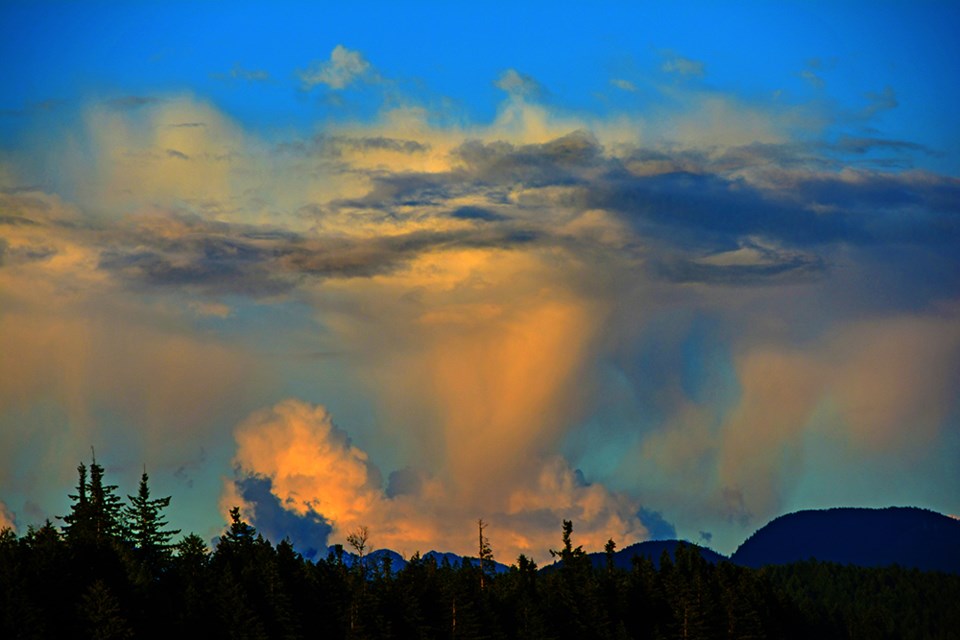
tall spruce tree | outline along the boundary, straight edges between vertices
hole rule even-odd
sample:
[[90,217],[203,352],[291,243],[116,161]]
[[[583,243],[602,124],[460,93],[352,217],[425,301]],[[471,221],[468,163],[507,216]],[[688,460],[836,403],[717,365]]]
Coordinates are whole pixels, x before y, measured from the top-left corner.
[[77,467],[79,478],[76,494],[68,494],[73,502],[70,513],[59,518],[65,522],[64,532],[67,540],[73,544],[91,544],[98,547],[104,546],[115,540],[122,539],[125,534],[122,517],[122,501],[116,494],[117,486],[103,484],[104,468],[96,462],[95,455],[89,468],[89,481],[87,475],[87,467],[82,463]]
[[165,529],[168,524],[161,511],[169,506],[171,497],[151,498],[148,482],[149,476],[144,469],[140,482],[137,496],[128,496],[129,504],[123,511],[130,539],[142,561],[152,570],[158,570],[170,559],[172,550],[171,539],[181,530]]
[[109,485],[103,483],[104,469],[97,463],[93,455],[90,467],[89,501],[90,509],[90,526],[94,542],[98,545],[102,545],[117,539],[123,538],[125,532],[122,516],[122,502],[120,497],[116,495],[117,485]]
[[59,518],[65,523],[63,529],[65,537],[69,542],[74,543],[92,538],[91,529],[90,503],[88,496],[88,488],[87,469],[85,464],[81,462],[77,468],[79,478],[76,493],[67,495],[73,502],[70,513]]

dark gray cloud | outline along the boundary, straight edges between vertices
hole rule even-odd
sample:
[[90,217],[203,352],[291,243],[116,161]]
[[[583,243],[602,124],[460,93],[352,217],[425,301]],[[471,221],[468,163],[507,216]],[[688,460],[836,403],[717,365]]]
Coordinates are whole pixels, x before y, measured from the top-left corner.
[[672,540],[677,538],[676,530],[674,526],[664,518],[660,512],[646,508],[641,508],[637,515],[649,533],[649,539],[654,540]]
[[132,229],[104,231],[101,238],[103,245],[98,266],[137,286],[186,287],[210,293],[232,293],[259,297],[276,295],[293,289],[302,277],[327,278],[368,277],[392,271],[424,252],[453,248],[511,247],[536,241],[540,237],[536,229],[512,227],[448,231],[420,231],[389,236],[355,237],[307,235],[254,226],[205,221],[192,216],[171,216],[158,222],[170,230],[162,235],[153,231],[156,220]]
[[264,537],[276,544],[284,539],[288,539],[295,549],[307,559],[316,559],[317,554],[327,550],[328,538],[332,530],[332,525],[321,515],[312,510],[301,516],[286,508],[271,491],[272,485],[270,478],[255,476],[248,476],[235,481],[239,493],[246,502],[253,507],[252,523]]
[[485,222],[497,222],[507,220],[508,217],[485,208],[477,207],[468,206],[461,207],[451,212],[450,216],[456,219],[467,220],[473,220]]
[[456,155],[467,165],[467,175],[474,180],[520,184],[531,187],[582,183],[588,179],[587,173],[593,169],[599,169],[608,162],[603,156],[603,150],[593,135],[585,131],[576,131],[547,143],[517,146],[504,142],[485,143],[477,141],[466,142],[456,151]]
[[[299,217],[315,220],[320,231],[296,233],[266,226],[213,222],[200,215],[173,214],[161,219],[132,219],[121,225],[91,229],[85,239],[101,248],[99,266],[135,286],[186,287],[209,293],[231,293],[261,297],[292,291],[303,279],[368,277],[393,271],[423,253],[459,248],[555,246],[604,264],[620,264],[666,281],[741,286],[803,282],[820,278],[829,270],[837,246],[860,246],[875,252],[886,246],[913,245],[938,254],[948,266],[957,266],[960,237],[960,179],[919,172],[834,171],[818,163],[817,145],[748,145],[714,153],[666,148],[623,150],[611,156],[590,133],[577,131],[542,144],[469,141],[454,150],[455,168],[437,173],[370,171],[365,174],[370,186],[365,196],[301,206]],[[448,229],[364,236],[323,233],[328,215],[342,222],[359,215],[369,224],[448,218],[476,223]],[[557,208],[566,216],[597,209],[619,218],[627,231],[618,242],[568,233],[557,224]],[[380,137],[319,136],[304,144],[319,149],[382,149],[414,154],[427,148],[413,141]],[[50,204],[30,193],[4,194],[3,225],[58,224],[39,215]],[[851,152],[878,147],[898,153],[918,150],[910,142],[841,138],[839,144]],[[186,161],[190,157],[174,148],[166,154]],[[9,264],[15,251],[8,246],[3,259]],[[37,252],[17,259],[43,259]],[[308,154],[308,146],[287,149]],[[941,275],[941,286],[952,287]]]
[[934,151],[923,145],[907,141],[886,139],[871,137],[866,137],[842,135],[831,148],[844,153],[865,154],[877,150],[900,152],[904,151],[919,152],[929,155],[936,155]]
[[656,260],[652,265],[653,271],[662,278],[679,283],[695,282],[722,285],[779,285],[812,280],[821,276],[826,269],[826,264],[823,259],[815,255],[792,252],[784,253],[770,251],[765,261],[757,264],[718,264],[682,258]]
[[258,297],[278,294],[291,289],[294,283],[270,267],[277,256],[276,250],[233,238],[210,235],[206,236],[169,239],[156,243],[151,247],[118,248],[102,250],[98,267],[116,274],[128,281],[153,286],[182,287],[194,287],[210,293],[235,293]]
[[415,495],[419,494],[425,477],[423,472],[408,467],[394,471],[389,476],[385,494],[388,498],[392,498],[402,495]]

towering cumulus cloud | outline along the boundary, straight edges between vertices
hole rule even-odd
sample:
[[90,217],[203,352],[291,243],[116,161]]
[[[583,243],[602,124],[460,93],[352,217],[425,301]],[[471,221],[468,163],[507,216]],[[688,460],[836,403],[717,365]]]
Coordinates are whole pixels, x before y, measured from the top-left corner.
[[[522,553],[543,559],[544,550],[556,544],[556,523],[563,518],[576,520],[578,540],[596,548],[609,538],[632,539],[645,535],[633,500],[587,483],[560,458],[527,457],[523,483],[505,484],[493,462],[487,474],[475,474],[471,468],[452,467],[441,477],[410,469],[392,474],[387,487],[366,453],[352,444],[346,433],[335,426],[325,408],[289,398],[274,407],[254,413],[236,428],[237,453],[234,460],[241,478],[226,488],[223,504],[242,506],[252,520],[264,513],[264,526],[271,526],[267,516],[242,488],[252,477],[267,480],[271,493],[285,509],[305,518],[320,516],[332,524],[331,543],[344,540],[349,532],[362,524],[370,528],[372,543],[406,553],[441,548],[468,554],[472,551],[473,524],[479,516],[491,523],[491,532],[498,554],[507,561]],[[301,541],[322,548],[327,539]],[[327,532],[318,530],[318,538]]]

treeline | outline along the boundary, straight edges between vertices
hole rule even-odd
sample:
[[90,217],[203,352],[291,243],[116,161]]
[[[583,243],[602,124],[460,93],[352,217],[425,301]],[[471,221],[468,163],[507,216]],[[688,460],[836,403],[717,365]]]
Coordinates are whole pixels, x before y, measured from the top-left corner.
[[[287,540],[271,545],[233,509],[230,526],[211,549],[195,533],[178,537],[162,516],[171,498],[151,498],[147,473],[142,476],[138,493],[122,501],[115,486],[104,483],[102,467],[81,465],[71,508],[58,527],[49,521],[19,537],[7,528],[0,536],[0,638],[357,638],[435,639],[516,638],[544,639],[699,638],[952,638],[960,627],[960,576],[891,568],[868,569],[811,562],[754,570],[725,563],[710,565],[693,547],[679,546],[673,559],[665,553],[658,568],[646,558],[635,558],[631,570],[618,569],[613,563],[614,543],[608,542],[606,566],[595,566],[582,548],[573,546],[573,524],[564,521],[556,563],[542,570],[522,555],[508,572],[495,574],[487,562],[482,570],[475,559],[456,566],[414,555],[404,568],[395,571],[388,560],[353,562],[339,550],[316,562],[303,559]],[[480,524],[480,550],[489,553]]]

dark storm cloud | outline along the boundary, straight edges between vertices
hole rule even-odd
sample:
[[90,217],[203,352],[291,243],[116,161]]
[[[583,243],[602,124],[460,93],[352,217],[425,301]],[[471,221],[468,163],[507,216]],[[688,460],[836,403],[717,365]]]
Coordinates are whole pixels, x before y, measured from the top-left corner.
[[328,538],[332,530],[331,524],[321,515],[312,510],[301,516],[286,508],[271,490],[272,484],[269,478],[249,476],[236,481],[236,486],[241,497],[253,507],[252,524],[269,540],[276,544],[284,539],[288,539],[295,549],[308,559],[315,559],[318,552],[327,550]]
[[607,174],[598,188],[589,190],[590,206],[618,211],[641,232],[662,239],[672,240],[680,245],[710,243],[719,246],[743,236],[760,235],[793,245],[806,245],[843,240],[855,240],[863,233],[843,212],[825,216],[806,211],[792,202],[785,202],[765,193],[741,179],[729,179],[715,175],[680,172],[646,176],[638,176],[625,172]]
[[654,540],[672,540],[677,538],[676,530],[674,526],[664,518],[660,512],[643,507],[637,514],[643,524],[647,529],[649,533],[649,539]]

